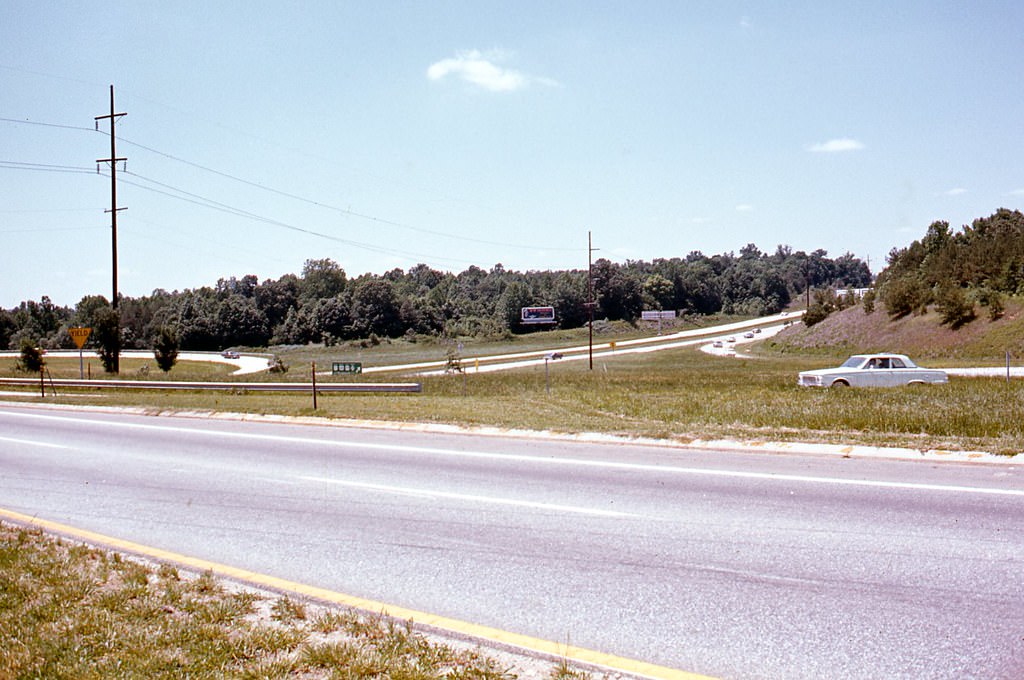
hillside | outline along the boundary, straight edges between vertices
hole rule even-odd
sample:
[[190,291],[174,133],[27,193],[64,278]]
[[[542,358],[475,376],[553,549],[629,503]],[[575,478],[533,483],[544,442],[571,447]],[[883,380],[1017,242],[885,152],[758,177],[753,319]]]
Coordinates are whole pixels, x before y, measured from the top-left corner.
[[834,355],[879,351],[902,352],[919,359],[955,363],[963,361],[981,365],[1003,365],[1007,350],[1012,354],[1015,365],[1024,361],[1024,300],[1010,299],[1006,301],[1004,317],[991,322],[979,307],[979,317],[956,330],[940,323],[940,315],[931,309],[924,315],[910,315],[892,321],[881,306],[870,314],[865,314],[863,307],[857,306],[833,314],[811,328],[795,325],[783,331],[770,341],[769,348],[782,353],[818,353]]

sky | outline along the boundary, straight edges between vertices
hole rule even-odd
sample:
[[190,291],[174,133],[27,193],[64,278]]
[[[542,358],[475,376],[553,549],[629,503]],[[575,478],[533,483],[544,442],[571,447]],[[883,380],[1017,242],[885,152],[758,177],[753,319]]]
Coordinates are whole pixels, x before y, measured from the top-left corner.
[[423,264],[457,273],[471,266],[525,270],[585,269],[589,256],[620,262],[736,252],[751,242],[769,254],[779,247],[860,256],[877,273],[891,250],[918,240],[937,219],[959,228],[1003,208],[1024,209],[1024,3],[1009,1],[788,2],[586,1],[449,2],[75,1],[0,0],[0,307],[45,297],[71,306],[87,295],[112,296],[111,180],[109,121],[111,84],[115,99],[117,172],[119,291],[132,297],[215,284],[218,279],[251,274],[263,280],[300,272],[308,259],[331,258],[351,277]]

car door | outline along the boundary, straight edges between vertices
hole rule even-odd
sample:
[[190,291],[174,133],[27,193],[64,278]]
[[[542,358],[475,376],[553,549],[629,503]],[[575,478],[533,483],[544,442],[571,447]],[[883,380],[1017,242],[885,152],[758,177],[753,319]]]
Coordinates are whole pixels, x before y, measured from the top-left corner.
[[890,387],[899,384],[899,376],[898,371],[893,369],[890,357],[878,357],[876,360],[876,367],[874,371],[874,378],[873,385],[881,387]]
[[878,358],[870,358],[861,368],[857,373],[858,385],[868,387],[876,387],[882,384],[881,370]]
[[889,360],[890,367],[889,372],[891,376],[891,384],[896,385],[907,385],[913,378],[913,370],[906,366],[902,359],[892,356]]

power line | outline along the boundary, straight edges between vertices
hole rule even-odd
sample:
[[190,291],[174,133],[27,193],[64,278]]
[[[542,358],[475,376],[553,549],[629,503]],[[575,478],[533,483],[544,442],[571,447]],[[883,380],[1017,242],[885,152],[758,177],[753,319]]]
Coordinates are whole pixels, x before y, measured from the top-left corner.
[[167,191],[121,178],[123,183],[172,198],[236,216],[279,227],[369,251],[387,255],[398,255],[414,259],[425,258],[429,260],[463,264],[473,264],[470,261],[394,249],[348,239],[287,223],[210,199],[163,183],[132,172],[124,171],[127,175],[138,178],[167,190]]
[[[347,216],[428,235],[466,242],[525,250],[536,250],[536,244],[525,245],[464,236],[415,226],[359,212],[288,192],[215,169],[122,137],[121,142],[174,161],[260,190],[341,214]],[[104,131],[77,126],[0,117],[0,121],[21,124],[95,132],[102,134],[110,134]],[[358,242],[341,240],[352,245],[357,245],[371,251],[386,254],[411,254]],[[563,252],[577,252],[579,248],[566,248],[546,246],[544,250]],[[327,238],[339,239],[285,224],[280,222],[280,226],[310,233]],[[276,221],[239,211],[237,214],[272,223]],[[470,261],[450,258],[432,258],[450,262],[471,263]],[[209,199],[201,199],[212,204],[218,203]],[[190,193],[177,189],[172,189],[187,195]],[[159,185],[155,180],[147,180]],[[229,212],[239,209],[229,208]]]
[[76,166],[22,162],[14,161],[0,160],[0,168],[37,171],[54,172],[62,172],[72,174],[92,174],[96,171],[92,168]]
[[100,226],[80,227],[54,227],[32,228],[6,229],[0,229],[0,233],[8,234],[23,233],[53,232],[62,231],[81,231],[105,229],[107,225]]
[[[280,190],[193,162],[123,138],[122,142],[161,156],[233,181],[294,200],[349,216],[377,223],[450,239],[504,247],[533,250],[536,246],[515,244],[463,236],[418,227],[358,212]],[[548,250],[565,251],[577,251],[577,248],[548,248]]]
[[65,212],[91,212],[95,209],[90,207],[91,208],[58,208],[36,209],[0,209],[0,214],[29,213],[42,213]]
[[27,119],[23,120],[4,117],[0,117],[0,121],[18,124],[67,129],[84,131],[89,132],[96,132],[93,128],[72,125],[32,121]]

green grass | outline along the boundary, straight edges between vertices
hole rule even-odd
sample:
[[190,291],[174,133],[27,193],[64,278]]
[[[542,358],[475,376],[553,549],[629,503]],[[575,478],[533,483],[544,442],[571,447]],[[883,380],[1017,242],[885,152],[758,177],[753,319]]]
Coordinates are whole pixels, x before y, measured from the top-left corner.
[[[209,574],[183,576],[171,565],[148,566],[116,554],[48,537],[37,531],[0,523],[0,678],[98,679],[103,678],[308,678],[389,678],[419,680],[456,678],[484,680],[512,679],[517,674],[475,649],[458,648],[423,637],[408,624],[346,610],[308,605],[282,596],[277,598],[225,587]],[[552,668],[548,677],[588,677],[562,663]]]
[[[87,353],[83,358],[87,379],[159,380],[180,381],[219,381],[228,380],[235,367],[225,364],[206,362],[184,361],[178,362],[168,374],[160,370],[152,359],[122,357],[120,363],[121,372],[116,376],[104,372],[101,364],[94,354]],[[78,357],[63,357],[47,356],[44,363],[50,377],[57,379],[79,379],[81,374]],[[0,357],[0,378],[39,378],[38,373],[30,374],[16,369],[17,357]]]
[[[585,361],[551,361],[549,394],[543,365],[499,373],[475,373],[469,360],[464,374],[422,378],[391,373],[332,378],[365,381],[418,380],[424,384],[421,395],[320,394],[316,412],[309,394],[230,393],[63,390],[56,401],[133,406],[157,410],[197,410],[487,426],[573,433],[585,432],[663,438],[682,442],[724,438],[759,441],[799,441],[985,451],[1011,455],[1024,450],[1024,381],[952,378],[949,385],[904,389],[815,390],[795,386],[798,371],[834,365],[850,352],[848,345],[830,346],[833,336],[853,337],[882,331],[861,326],[880,323],[881,316],[856,309],[822,323],[817,339],[800,328],[754,348],[755,358],[745,360],[708,356],[692,348],[597,359],[592,372]],[[309,380],[308,357],[324,366],[334,360],[362,360],[368,365],[444,360],[444,344],[402,341],[362,349],[363,357],[353,357],[334,348],[310,347],[278,351],[293,367],[284,380]],[[554,331],[523,336],[512,342],[492,342],[463,347],[463,356],[496,354],[586,344],[586,331]],[[914,343],[935,342],[935,332],[948,339],[948,331],[914,318],[906,323],[902,334],[878,341],[918,357]],[[636,335],[636,329],[617,327],[598,335],[596,343]],[[36,390],[25,388],[25,399],[39,400]],[[180,366],[182,371],[202,372],[199,366]],[[214,371],[230,370],[214,364]]]
[[[766,354],[745,360],[709,356],[693,349],[679,349],[641,355],[625,355],[607,360],[597,359],[591,372],[586,361],[550,363],[550,394],[547,390],[543,366],[498,373],[466,374],[424,378],[422,395],[321,394],[314,413],[310,394],[103,391],[62,392],[57,401],[127,405],[158,410],[197,410],[487,426],[572,433],[593,432],[669,439],[682,442],[723,438],[760,441],[800,441],[985,451],[1008,454],[1024,451],[1024,382],[1017,380],[951,378],[949,385],[890,389],[822,390],[796,387],[796,375],[800,370],[832,365],[835,358]],[[39,400],[33,391],[25,390],[26,400]]]

